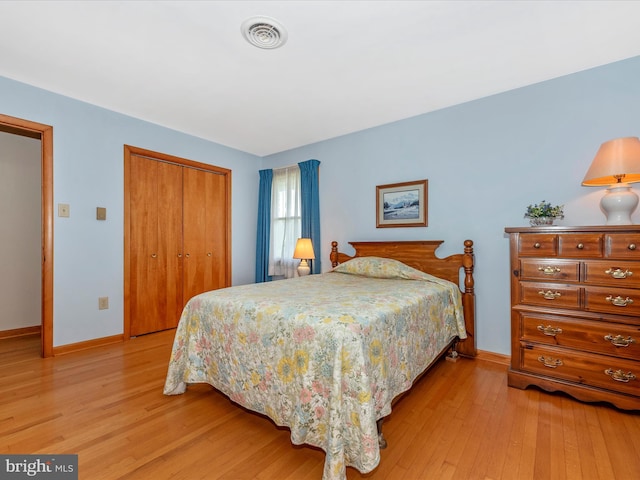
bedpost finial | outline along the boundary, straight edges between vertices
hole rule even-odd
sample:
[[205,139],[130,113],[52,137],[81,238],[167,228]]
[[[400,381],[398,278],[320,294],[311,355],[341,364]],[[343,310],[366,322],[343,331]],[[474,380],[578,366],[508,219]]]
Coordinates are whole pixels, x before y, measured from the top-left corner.
[[331,244],[331,249],[330,258],[332,266],[332,267],[336,267],[338,264],[338,242],[336,241],[332,241]]

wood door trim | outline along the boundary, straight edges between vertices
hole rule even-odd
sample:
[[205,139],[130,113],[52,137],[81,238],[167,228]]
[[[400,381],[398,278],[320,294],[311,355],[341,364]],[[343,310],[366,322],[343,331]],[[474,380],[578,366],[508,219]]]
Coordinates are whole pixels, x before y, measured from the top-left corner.
[[130,165],[132,155],[144,157],[152,160],[166,162],[196,169],[203,170],[225,176],[225,213],[227,220],[226,233],[225,278],[226,286],[230,286],[232,281],[231,266],[231,257],[232,253],[231,238],[231,189],[232,183],[231,179],[232,171],[229,169],[187,159],[149,150],[124,144],[124,320],[123,330],[125,340],[131,339],[130,317],[131,299],[130,240],[130,190],[131,186]]
[[53,356],[53,227],[54,220],[53,207],[53,127],[51,126],[9,116],[0,114],[0,130],[13,134],[23,135],[32,138],[39,138],[41,142],[41,179],[42,183],[41,194],[42,249],[41,266],[42,295],[41,322],[42,327],[41,336],[41,354],[44,358]]

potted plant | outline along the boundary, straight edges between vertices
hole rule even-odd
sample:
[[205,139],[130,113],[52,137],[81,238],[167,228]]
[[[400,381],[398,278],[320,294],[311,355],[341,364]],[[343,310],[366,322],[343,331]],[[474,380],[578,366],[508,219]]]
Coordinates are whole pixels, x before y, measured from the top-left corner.
[[529,219],[531,226],[552,225],[556,219],[563,219],[564,217],[563,209],[564,205],[553,206],[544,200],[539,203],[540,204],[529,205],[525,213],[524,217]]

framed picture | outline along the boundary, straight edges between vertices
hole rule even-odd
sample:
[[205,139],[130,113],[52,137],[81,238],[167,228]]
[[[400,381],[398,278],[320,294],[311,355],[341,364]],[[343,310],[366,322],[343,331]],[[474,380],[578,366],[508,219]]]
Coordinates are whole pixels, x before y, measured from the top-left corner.
[[427,215],[428,179],[416,181],[376,186],[376,211],[377,215],[376,224],[376,228],[397,227],[423,227],[427,226]]

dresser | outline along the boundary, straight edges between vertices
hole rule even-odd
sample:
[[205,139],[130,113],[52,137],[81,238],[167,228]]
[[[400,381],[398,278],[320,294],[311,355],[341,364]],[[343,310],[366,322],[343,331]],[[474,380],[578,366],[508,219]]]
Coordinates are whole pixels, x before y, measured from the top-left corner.
[[531,385],[550,391],[562,391],[580,400],[589,402],[604,401],[623,409],[640,410],[640,225],[624,226],[558,227],[528,227],[506,228],[510,241],[511,331],[511,362],[508,374],[508,385],[523,389]]

